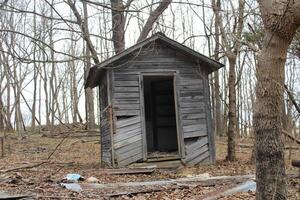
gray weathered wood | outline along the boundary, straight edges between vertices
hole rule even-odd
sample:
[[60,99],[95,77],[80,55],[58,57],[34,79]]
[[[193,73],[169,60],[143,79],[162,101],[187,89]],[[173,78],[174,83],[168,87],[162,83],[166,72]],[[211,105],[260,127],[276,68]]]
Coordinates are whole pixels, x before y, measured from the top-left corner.
[[208,138],[206,137],[202,137],[204,138],[198,139],[199,140],[191,144],[187,145],[186,146],[186,154],[189,154],[193,152],[198,148],[200,148],[204,145],[208,143]]
[[205,131],[205,133],[207,129],[207,125],[205,124],[194,124],[192,125],[185,125],[183,126],[183,130],[184,132],[199,131]]
[[141,121],[141,117],[139,116],[135,116],[137,117],[131,117],[129,118],[116,121],[116,127],[117,129],[127,126],[134,124]]
[[[137,161],[142,158],[146,161],[147,153],[147,149],[144,102],[143,80],[143,76],[174,76],[174,91],[176,120],[176,130],[167,127],[174,124],[175,120],[163,116],[167,116],[175,110],[173,106],[167,106],[171,100],[169,96],[164,96],[165,90],[171,90],[170,85],[166,86],[162,84],[158,92],[156,112],[162,116],[157,121],[158,129],[161,133],[166,135],[175,131],[178,133],[177,137],[179,149],[182,158],[188,158],[188,164],[192,163],[196,164],[207,161],[206,152],[199,154],[199,148],[203,149],[206,144],[210,153],[209,157],[214,161],[212,148],[215,148],[213,142],[211,124],[208,77],[208,72],[209,66],[201,66],[196,62],[190,59],[190,57],[167,46],[158,41],[153,48],[142,48],[134,58],[129,55],[122,57],[115,63],[111,71],[111,76],[108,76],[111,86],[109,89],[111,101],[111,105],[113,105],[114,123],[112,128],[114,128],[114,134],[113,139],[109,142],[109,135],[103,134],[103,139],[102,143],[105,148],[109,148],[110,144],[114,143],[112,147],[119,167]],[[111,130],[109,126],[105,125],[107,121],[103,120],[101,131],[105,132]],[[108,149],[104,149],[106,160],[109,156]]]

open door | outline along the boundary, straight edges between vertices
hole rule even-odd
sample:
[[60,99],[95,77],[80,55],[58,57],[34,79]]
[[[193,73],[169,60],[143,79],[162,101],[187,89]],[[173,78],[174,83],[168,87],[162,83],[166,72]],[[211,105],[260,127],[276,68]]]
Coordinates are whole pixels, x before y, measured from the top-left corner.
[[176,119],[176,114],[174,92],[174,76],[144,76],[143,79],[144,106],[146,141],[147,148],[146,149],[147,153],[146,155],[148,160],[151,159],[170,159],[179,158],[179,148],[177,128]]

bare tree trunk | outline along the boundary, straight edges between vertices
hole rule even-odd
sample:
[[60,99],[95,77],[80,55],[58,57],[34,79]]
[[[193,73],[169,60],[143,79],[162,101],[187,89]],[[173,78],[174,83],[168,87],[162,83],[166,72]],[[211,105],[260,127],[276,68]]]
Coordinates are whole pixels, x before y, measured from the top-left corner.
[[112,9],[112,33],[113,31],[112,37],[115,53],[118,53],[124,50],[125,48],[125,22],[124,9],[123,1],[121,0],[110,0]]
[[234,58],[229,58],[229,77],[228,81],[229,93],[229,100],[228,119],[228,130],[227,134],[228,138],[228,149],[227,160],[230,161],[235,161],[236,158],[235,153],[235,147],[236,127],[237,120],[236,113],[236,96],[235,83],[236,79],[235,68],[236,57],[232,57]]
[[137,42],[141,41],[146,38],[149,33],[151,30],[153,25],[161,14],[167,9],[170,4],[171,4],[172,0],[161,0],[161,1],[156,9],[151,12],[149,17],[148,17],[147,21],[144,26],[137,41]]
[[[50,133],[51,135],[54,134],[55,113],[55,100],[56,102],[55,93],[56,93],[55,90],[55,63],[53,62],[51,64],[50,87],[51,105],[51,120]],[[50,46],[52,47],[50,54],[51,61],[55,61],[54,60],[54,52],[52,49],[54,49],[53,31],[53,20],[50,20],[50,30],[49,34]],[[51,9],[51,15],[50,15],[53,19],[53,9]],[[53,6],[54,0],[52,0],[51,6],[52,4]]]
[[256,165],[257,187],[257,199],[286,199],[286,184],[285,175],[284,152],[284,145],[282,135],[282,115],[283,99],[284,69],[287,49],[290,42],[285,39],[272,34],[270,31],[266,31],[265,41],[268,41],[272,37],[268,47],[265,47],[258,58],[257,73],[256,100],[253,123],[256,139]]
[[[222,119],[221,112],[221,107],[220,92],[219,77],[219,73],[220,72],[216,71],[213,76],[214,78],[214,88],[215,106],[215,112],[214,116],[215,130],[216,135],[222,135],[222,130],[221,117]],[[218,61],[219,61],[220,42],[219,29],[216,18],[215,19],[215,40],[214,59]],[[216,2],[216,6],[219,7],[220,7],[220,0],[217,0]]]
[[[87,129],[94,129],[95,127],[95,122],[94,103],[94,97],[93,90],[90,88],[86,88],[85,91],[86,109],[86,113]],[[84,72],[85,78],[86,81],[88,73],[91,67],[91,60],[90,58],[91,54],[89,48],[85,48],[86,60]],[[88,30],[88,16],[87,5],[85,1],[83,1],[83,5],[84,15],[83,25],[84,25],[86,30]]]
[[237,56],[238,56],[241,45],[238,39],[240,39],[242,35],[242,31],[244,26],[244,18],[245,0],[239,0],[239,4],[237,14],[238,12],[238,18],[235,23],[234,27],[237,27],[232,31],[235,36],[234,40],[237,40],[233,44],[233,48],[229,39],[222,21],[223,20],[220,14],[220,2],[216,2],[215,0],[212,0],[212,4],[214,13],[216,17],[215,22],[218,26],[222,37],[222,41],[224,45],[225,54],[229,62],[229,69],[228,86],[229,94],[228,99],[229,97],[228,116],[228,130],[227,134],[228,138],[228,150],[227,161],[236,161],[235,152],[235,145],[236,125],[237,121],[236,114],[236,93],[235,88],[236,80],[236,76],[235,72]]
[[[0,91],[0,131],[4,131],[4,113],[3,110],[4,112],[4,107],[2,101],[2,94]],[[0,89],[1,91],[1,86]]]
[[[32,109],[31,124],[31,130],[33,131],[35,127],[36,109],[36,105],[37,87],[37,67],[35,61],[33,64],[34,66],[33,73],[33,99],[32,106],[31,111]],[[33,27],[34,37],[36,37],[36,15],[34,15],[33,23]],[[33,54],[33,59],[36,60],[36,43],[34,43]],[[34,12],[36,12],[36,0],[34,0]]]
[[290,1],[276,1],[267,0],[263,1],[259,1],[260,10],[264,24],[264,29],[265,35],[263,41],[263,47],[258,57],[257,69],[256,78],[257,76],[256,95],[256,101],[254,109],[253,123],[256,140],[256,180],[257,184],[256,199],[260,200],[271,199],[287,199],[286,179],[284,155],[284,145],[282,135],[282,114],[285,74],[285,65],[288,48],[297,29],[300,25],[300,0]]

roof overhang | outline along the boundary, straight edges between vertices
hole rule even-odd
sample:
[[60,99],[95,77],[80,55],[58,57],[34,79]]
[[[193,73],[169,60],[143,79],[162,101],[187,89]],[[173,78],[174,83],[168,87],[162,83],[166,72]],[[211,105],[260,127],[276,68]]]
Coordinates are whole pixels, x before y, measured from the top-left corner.
[[104,61],[98,65],[93,66],[90,70],[86,81],[85,88],[89,87],[92,88],[96,87],[99,83],[99,79],[104,71],[108,69],[114,64],[118,61],[132,53],[139,50],[145,46],[157,40],[161,41],[165,44],[186,55],[191,57],[198,63],[203,63],[207,65],[207,69],[208,73],[211,73],[219,69],[224,66],[223,64],[212,59],[186,46],[179,43],[178,42],[167,37],[163,34],[161,33],[157,33],[152,36],[144,40],[125,50],[115,55]]

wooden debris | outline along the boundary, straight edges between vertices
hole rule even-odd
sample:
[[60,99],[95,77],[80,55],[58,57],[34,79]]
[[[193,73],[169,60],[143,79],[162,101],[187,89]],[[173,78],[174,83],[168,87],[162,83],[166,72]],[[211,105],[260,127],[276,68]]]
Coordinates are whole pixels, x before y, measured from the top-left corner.
[[1,192],[0,190],[0,200],[7,200],[11,199],[13,200],[22,199],[26,199],[30,200],[28,199],[33,199],[33,195],[24,194],[12,195],[8,194],[4,192]]
[[98,190],[105,194],[109,194],[109,196],[116,196],[132,194],[153,192],[167,190],[171,188],[175,189],[186,188],[191,188],[199,186],[204,186],[209,187],[214,186],[218,184],[224,184],[225,182],[229,182],[240,183],[254,178],[254,175],[230,176],[209,177],[200,175],[199,176],[184,178],[165,180],[154,181],[136,182],[132,182],[124,183],[126,182],[116,183],[99,184],[79,183],[71,183],[69,184],[63,183],[62,186],[70,190],[78,192],[78,191],[93,190]]
[[155,170],[155,168],[126,168],[122,169],[109,169],[101,170],[100,173],[103,173],[111,175],[115,175],[130,174],[150,174],[154,172]]
[[222,197],[224,197],[232,195],[236,193],[241,192],[255,191],[256,189],[256,183],[253,181],[247,181],[234,187],[229,189],[225,189],[221,191],[216,194],[214,194],[210,196],[203,198],[203,197],[200,199],[207,200],[216,200]]

